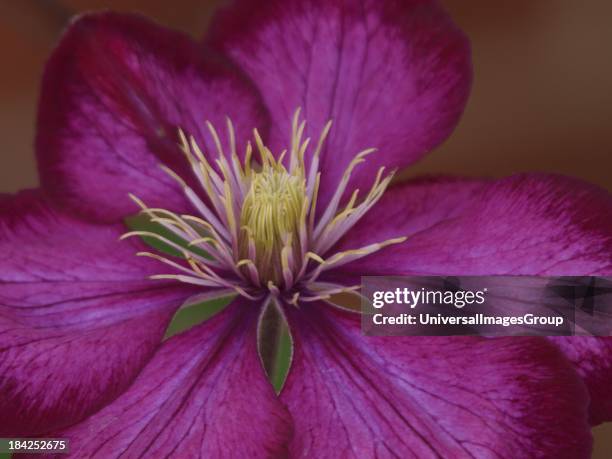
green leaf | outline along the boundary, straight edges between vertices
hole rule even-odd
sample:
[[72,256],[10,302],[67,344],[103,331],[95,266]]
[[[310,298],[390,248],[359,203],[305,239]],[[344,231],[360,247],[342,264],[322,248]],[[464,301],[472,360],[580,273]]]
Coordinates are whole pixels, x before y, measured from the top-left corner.
[[285,382],[289,372],[291,364],[293,351],[293,343],[289,327],[285,324],[280,331],[278,341],[278,345],[274,367],[271,376],[271,382],[276,392],[279,394]]
[[210,318],[219,312],[229,304],[234,299],[234,295],[215,299],[179,309],[173,318],[166,331],[164,338],[165,340],[192,327]]
[[284,315],[274,300],[272,300],[264,306],[258,326],[257,338],[258,344],[258,352],[267,376],[277,393],[281,391],[285,381],[291,365],[293,350],[293,343],[288,324]]
[[[359,292],[343,292],[331,296],[327,301],[328,302],[340,308],[353,312],[359,313],[368,306],[367,302],[367,298],[363,297]],[[376,309],[371,308],[372,312]]]
[[[164,339],[167,339],[194,326],[199,323],[208,319],[220,311],[231,302],[234,296],[219,298],[182,308],[177,311],[166,331]],[[188,242],[179,237],[160,224],[152,221],[148,215],[144,214],[139,214],[125,219],[125,223],[131,230],[138,231],[144,231],[160,235],[165,239],[191,252],[210,259],[210,255],[204,251],[196,247],[189,247]],[[184,258],[183,254],[174,248],[156,238],[147,236],[144,236],[140,238],[143,242],[162,254],[180,258]]]
[[[138,231],[145,231],[157,234],[170,241],[191,252],[206,258],[212,258],[209,254],[200,248],[188,245],[189,241],[184,240],[160,224],[152,221],[146,214],[139,214],[125,218],[125,223],[131,230]],[[153,237],[147,236],[141,237],[142,241],[151,247],[155,250],[174,257],[184,258],[182,253],[169,245]],[[206,234],[201,235],[206,237]]]

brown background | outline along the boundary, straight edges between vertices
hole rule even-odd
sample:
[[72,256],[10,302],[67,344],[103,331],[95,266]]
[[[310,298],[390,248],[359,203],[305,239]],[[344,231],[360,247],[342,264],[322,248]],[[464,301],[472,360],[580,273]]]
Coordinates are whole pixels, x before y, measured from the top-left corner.
[[[574,175],[612,190],[612,3],[608,0],[516,0],[512,2],[493,2],[489,0],[443,0],[456,20],[472,39],[475,78],[472,96],[459,127],[445,144],[406,173],[410,175],[425,173],[448,173],[479,176],[501,176],[528,170],[550,171]],[[79,11],[104,8],[127,11],[140,11],[166,25],[186,31],[195,36],[201,35],[216,1],[191,0],[0,0],[0,55],[2,66],[0,75],[0,192],[10,192],[37,184],[32,147],[38,86],[43,64],[68,17]],[[596,428],[596,458],[609,458],[612,454],[612,425]]]

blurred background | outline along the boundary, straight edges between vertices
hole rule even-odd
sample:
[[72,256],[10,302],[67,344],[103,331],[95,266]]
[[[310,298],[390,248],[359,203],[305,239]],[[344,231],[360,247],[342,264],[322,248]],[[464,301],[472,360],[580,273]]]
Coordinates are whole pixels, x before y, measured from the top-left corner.
[[[472,40],[475,79],[472,95],[461,123],[447,142],[404,174],[410,176],[426,173],[442,173],[496,177],[529,170],[556,172],[576,176],[612,190],[612,3],[608,0],[516,0],[512,2],[492,2],[488,0],[442,0],[455,19]],[[219,0],[0,0],[0,57],[3,63],[0,73],[0,193],[38,185],[33,153],[34,125],[39,82],[45,60],[69,18],[79,12],[97,9],[141,12],[167,26],[183,30],[196,37],[201,36]],[[612,424],[596,428],[596,449],[594,458],[612,458]]]

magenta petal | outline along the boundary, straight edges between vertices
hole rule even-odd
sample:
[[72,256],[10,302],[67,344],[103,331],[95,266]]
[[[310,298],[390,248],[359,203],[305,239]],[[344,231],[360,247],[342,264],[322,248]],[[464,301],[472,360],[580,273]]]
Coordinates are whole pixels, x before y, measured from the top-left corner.
[[[496,181],[438,181],[409,183],[392,188],[377,205],[341,243],[339,249],[347,249],[399,235],[410,236],[404,244],[387,249],[344,267],[344,276],[355,280],[359,275],[422,274],[494,275],[499,274],[565,275],[612,275],[612,197],[609,192],[577,180],[557,176],[523,175]],[[587,384],[591,397],[591,418],[594,423],[612,420],[612,338],[567,337],[554,340],[574,363]]]
[[277,0],[262,2],[251,0],[238,0],[215,16],[208,42],[233,58],[257,85],[271,114],[272,128],[270,143],[275,151],[286,149],[293,110],[300,106],[308,123],[306,134],[316,140],[324,124],[332,118],[335,123],[322,160],[321,196],[333,193],[346,165],[361,150],[375,146],[380,151],[369,158],[367,167],[357,167],[353,186],[363,189],[376,172],[377,166],[404,167],[422,156],[446,138],[454,127],[465,104],[471,81],[470,51],[467,40],[435,2],[418,0],[401,1],[397,0],[317,0],[313,1]]
[[70,438],[73,457],[129,457],[244,458],[283,457],[291,430],[291,422],[287,411],[278,400],[262,369],[256,350],[256,334],[257,306],[240,301],[233,304],[210,320],[185,333],[175,336],[164,344],[127,392],[110,405],[83,423],[60,435]]
[[203,151],[217,153],[204,121],[209,120],[225,135],[226,115],[231,118],[237,128],[237,142],[241,152],[254,127],[267,128],[266,116],[253,87],[236,69],[223,59],[204,50],[185,35],[166,29],[138,16],[106,13],[82,16],[69,27],[47,65],[43,81],[39,111],[37,149],[42,184],[48,192],[64,205],[90,218],[111,222],[135,211],[126,194],[133,192],[152,205],[177,210],[183,209],[184,200],[179,187],[158,167],[161,162],[180,173],[187,169],[187,162],[177,146],[178,127],[195,136]]
[[590,458],[591,438],[587,417],[588,396],[580,379],[560,352],[543,338],[499,339],[429,337],[366,337],[361,334],[358,317],[321,305],[293,312],[292,323],[295,348],[293,365],[281,397],[293,415],[295,432],[291,445],[291,454],[296,457],[334,458],[342,451],[342,457],[491,458]]
[[551,337],[550,339],[558,346],[575,365],[578,372],[583,378],[589,390],[591,399],[590,408],[590,420],[593,425],[612,421],[612,338],[590,337]]
[[609,275],[612,271],[612,195],[607,191],[577,180],[558,176],[533,174],[515,176],[496,181],[435,181],[400,184],[390,189],[375,207],[338,245],[338,251],[402,235],[409,237],[402,245],[395,245],[346,266],[344,271],[365,274],[429,274],[486,275],[509,274],[550,275]]
[[154,282],[147,279],[156,267],[153,261],[135,257],[136,242],[118,242],[122,229],[114,226],[93,226],[56,213],[38,199],[36,193],[24,193],[16,197],[0,201],[0,361],[0,436],[36,435],[74,423],[110,401],[126,388],[155,350],[174,311],[193,291],[188,288]]

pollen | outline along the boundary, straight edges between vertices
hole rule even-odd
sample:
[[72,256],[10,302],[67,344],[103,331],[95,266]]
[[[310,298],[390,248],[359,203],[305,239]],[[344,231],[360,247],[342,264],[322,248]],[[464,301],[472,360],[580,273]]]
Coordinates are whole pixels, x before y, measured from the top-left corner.
[[204,153],[196,141],[179,129],[180,147],[199,186],[195,188],[172,170],[161,166],[178,184],[195,211],[189,215],[180,215],[165,209],[149,207],[136,196],[131,196],[145,214],[173,237],[150,231],[132,231],[122,237],[142,236],[157,239],[181,254],[178,259],[158,253],[142,252],[137,255],[153,258],[172,268],[173,273],[152,275],[153,279],[171,279],[204,287],[209,293],[219,295],[234,293],[259,301],[273,297],[285,304],[297,305],[328,299],[333,295],[359,289],[358,285],[342,285],[322,280],[327,271],[371,254],[387,246],[403,242],[406,238],[400,237],[342,251],[334,251],[334,246],[380,199],[393,177],[393,173],[385,174],[385,168],[379,168],[369,191],[360,197],[359,190],[347,193],[352,171],[376,150],[371,148],[358,152],[347,166],[334,191],[324,207],[316,209],[321,173],[319,169],[321,152],[332,125],[331,121],[325,125],[314,147],[310,149],[310,138],[304,138],[306,122],[301,120],[299,108],[293,117],[288,149],[275,156],[265,144],[257,130],[253,131],[257,161],[251,142],[246,143],[243,160],[238,157],[233,123],[227,118],[226,128],[228,151],[224,149],[219,133],[211,123],[205,123],[217,151]]

